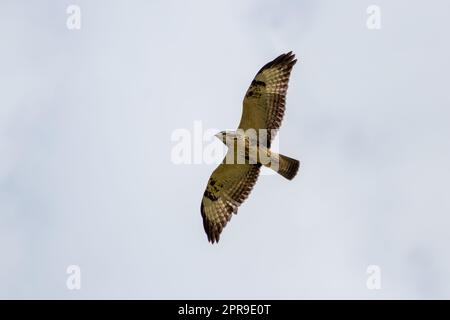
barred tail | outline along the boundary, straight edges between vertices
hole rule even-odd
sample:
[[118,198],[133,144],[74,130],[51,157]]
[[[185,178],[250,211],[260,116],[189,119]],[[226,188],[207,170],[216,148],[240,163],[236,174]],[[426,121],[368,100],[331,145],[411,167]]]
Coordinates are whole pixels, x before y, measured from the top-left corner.
[[297,160],[280,154],[276,154],[272,152],[272,156],[278,159],[277,164],[279,165],[275,169],[272,165],[275,163],[268,163],[266,166],[273,169],[288,180],[292,180],[296,175],[298,171],[300,166],[300,162]]

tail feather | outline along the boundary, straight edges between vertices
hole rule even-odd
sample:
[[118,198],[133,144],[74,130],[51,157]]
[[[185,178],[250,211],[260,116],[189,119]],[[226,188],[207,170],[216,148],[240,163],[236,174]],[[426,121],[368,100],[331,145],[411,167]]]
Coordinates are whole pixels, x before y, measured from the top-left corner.
[[291,180],[295,177],[298,172],[300,166],[300,162],[298,160],[279,154],[279,166],[277,172],[284,177],[289,180]]

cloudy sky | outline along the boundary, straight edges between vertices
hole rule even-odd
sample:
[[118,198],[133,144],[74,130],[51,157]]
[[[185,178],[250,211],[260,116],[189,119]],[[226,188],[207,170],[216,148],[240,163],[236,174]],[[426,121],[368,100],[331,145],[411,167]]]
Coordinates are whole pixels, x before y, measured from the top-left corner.
[[[450,169],[450,95],[448,90],[450,67],[448,38],[450,3],[444,0],[312,1],[86,1],[10,1],[0,3],[0,286],[0,298],[276,298],[450,298],[450,200],[449,193]],[[291,183],[277,175],[262,175],[251,196],[224,231],[218,246],[207,243],[199,210],[201,197],[214,164],[175,165],[171,156],[173,131],[184,129],[193,133],[194,123],[199,120],[204,128],[235,128],[240,118],[242,97],[256,71],[269,60],[292,49],[300,59],[291,76],[286,115],[280,134],[280,152],[302,160],[301,173]],[[81,8],[81,30],[68,30],[66,8],[73,3]],[[366,9],[375,3],[381,10],[381,30],[368,30]],[[76,264],[81,270],[81,290],[68,290],[66,268]],[[367,267],[373,265],[380,267],[381,289],[369,290]]]

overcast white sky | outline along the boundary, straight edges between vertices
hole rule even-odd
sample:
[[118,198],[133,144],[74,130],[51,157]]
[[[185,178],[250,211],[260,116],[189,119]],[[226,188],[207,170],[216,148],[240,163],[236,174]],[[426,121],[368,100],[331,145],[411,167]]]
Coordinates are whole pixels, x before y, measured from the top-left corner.
[[[1,1],[0,6],[0,298],[377,298],[450,298],[450,202],[449,193],[450,169],[449,19],[450,3],[444,0],[314,1],[38,1]],[[291,183],[278,175],[262,176],[250,197],[224,231],[219,246],[207,243],[199,209],[204,186],[215,165],[175,165],[171,162],[172,132],[177,128],[193,129],[194,121],[201,120],[204,128],[233,128],[238,124],[244,92],[258,68],[279,54],[293,49],[300,61],[292,72],[285,119],[280,134],[280,152],[302,160],[301,172]],[[72,292],[66,288],[66,267],[79,264],[82,276],[82,290]],[[69,31],[66,26],[66,7],[72,3],[81,6],[81,30]],[[373,3],[381,7],[381,30],[368,30],[366,8]],[[378,265],[381,269],[381,290],[367,290],[367,266]]]

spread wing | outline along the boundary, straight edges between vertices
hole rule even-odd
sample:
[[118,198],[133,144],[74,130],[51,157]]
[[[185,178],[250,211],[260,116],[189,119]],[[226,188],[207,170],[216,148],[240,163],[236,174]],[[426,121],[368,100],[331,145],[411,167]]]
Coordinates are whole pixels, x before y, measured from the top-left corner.
[[293,53],[289,52],[281,55],[272,61],[263,66],[256,75],[246,93],[243,103],[243,111],[240,123],[238,128],[246,130],[252,128],[256,130],[257,134],[259,129],[267,129],[267,143],[268,146],[275,136],[270,134],[270,130],[276,130],[280,127],[285,111],[285,102],[289,78],[292,69],[297,61]]
[[220,233],[230,219],[233,213],[237,213],[238,208],[248,196],[257,180],[260,170],[260,164],[229,164],[221,163],[212,174],[210,178],[202,199],[201,210],[204,228],[208,238],[211,243],[218,242],[220,237]]

